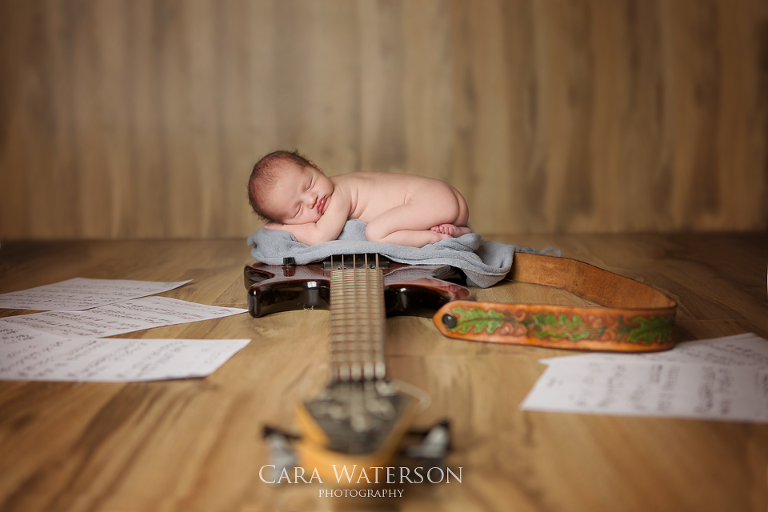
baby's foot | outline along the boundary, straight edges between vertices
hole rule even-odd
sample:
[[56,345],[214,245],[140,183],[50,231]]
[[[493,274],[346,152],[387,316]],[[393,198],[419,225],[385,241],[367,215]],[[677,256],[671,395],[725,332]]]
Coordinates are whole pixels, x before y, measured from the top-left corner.
[[441,224],[432,227],[431,230],[435,232],[440,233],[447,235],[452,236],[457,226],[450,224]]
[[443,233],[437,232],[436,233],[436,238],[435,242],[431,242],[434,243],[445,239],[452,238],[451,235]]
[[441,233],[448,235],[452,237],[458,237],[472,232],[470,228],[466,227],[459,227],[452,224],[445,223],[447,224],[442,224],[432,227],[431,230],[436,232]]
[[471,228],[464,226],[460,227],[457,227],[452,235],[454,237],[458,237],[463,236],[463,235],[472,233],[472,232]]

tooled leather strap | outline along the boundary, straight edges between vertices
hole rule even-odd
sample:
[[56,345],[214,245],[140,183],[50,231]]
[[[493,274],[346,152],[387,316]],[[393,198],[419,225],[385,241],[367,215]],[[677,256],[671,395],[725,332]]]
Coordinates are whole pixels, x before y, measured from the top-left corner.
[[467,340],[571,349],[617,351],[653,351],[671,348],[674,344],[672,337],[677,304],[661,292],[647,285],[594,266],[572,259],[530,254],[516,253],[509,275],[515,281],[549,286],[562,289],[601,305],[593,307],[463,301],[448,302],[433,316],[433,322],[445,336]]

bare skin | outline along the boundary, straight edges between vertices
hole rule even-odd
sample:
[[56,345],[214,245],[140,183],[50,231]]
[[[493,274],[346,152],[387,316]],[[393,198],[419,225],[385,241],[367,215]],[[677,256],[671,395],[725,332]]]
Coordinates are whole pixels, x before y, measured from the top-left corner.
[[283,229],[294,235],[299,242],[312,245],[336,239],[348,218],[358,219],[367,223],[366,236],[369,241],[419,247],[472,232],[467,226],[468,210],[465,200],[458,191],[444,182],[424,177],[386,173],[357,173],[328,177],[318,168],[309,166],[303,168],[292,162],[283,162],[278,174],[278,180],[263,206],[269,217],[277,220],[264,226],[269,229]]

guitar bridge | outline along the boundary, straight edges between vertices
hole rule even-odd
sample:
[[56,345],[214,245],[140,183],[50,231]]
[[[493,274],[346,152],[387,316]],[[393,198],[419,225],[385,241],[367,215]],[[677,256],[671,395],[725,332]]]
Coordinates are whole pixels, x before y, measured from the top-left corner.
[[332,256],[323,261],[323,267],[324,271],[347,269],[353,268],[358,269],[368,268],[371,269],[378,268],[385,269],[389,268],[390,261],[384,257],[373,253],[371,254],[362,254],[342,255]]

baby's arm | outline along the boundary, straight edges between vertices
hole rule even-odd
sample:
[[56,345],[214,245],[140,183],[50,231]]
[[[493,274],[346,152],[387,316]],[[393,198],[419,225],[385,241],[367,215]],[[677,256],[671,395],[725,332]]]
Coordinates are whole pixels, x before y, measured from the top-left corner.
[[298,241],[307,245],[315,245],[324,242],[334,240],[339,236],[345,224],[349,214],[351,205],[351,201],[347,195],[341,191],[337,189],[337,191],[332,195],[324,213],[318,221],[314,223],[298,224],[285,224],[269,223],[263,227],[270,229],[281,229],[287,231],[293,235]]

